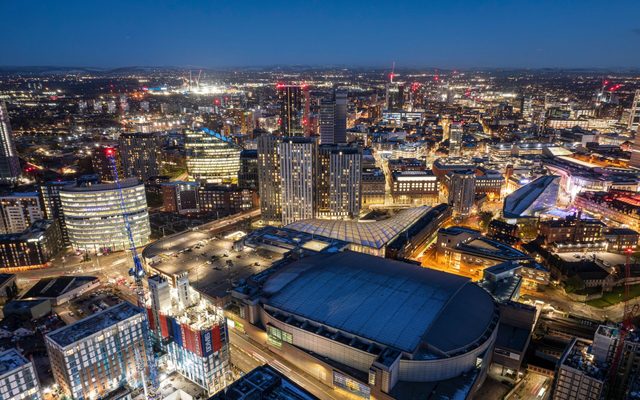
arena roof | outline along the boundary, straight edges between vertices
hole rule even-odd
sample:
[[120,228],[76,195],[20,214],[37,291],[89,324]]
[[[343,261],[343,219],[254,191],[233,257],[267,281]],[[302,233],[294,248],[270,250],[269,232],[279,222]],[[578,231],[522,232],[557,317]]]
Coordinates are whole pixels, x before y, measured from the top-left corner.
[[318,235],[333,239],[336,239],[369,247],[380,249],[429,211],[430,207],[424,206],[404,210],[393,216],[387,219],[379,221],[368,221],[364,222],[354,221],[329,220],[311,219],[297,221],[286,226],[287,228],[311,234]]
[[489,294],[466,278],[397,261],[347,251],[335,254],[307,257],[285,266],[266,281],[263,287],[264,303],[268,307],[391,347],[414,354],[426,348],[437,357],[448,355],[473,344],[485,334],[497,312],[494,302]]

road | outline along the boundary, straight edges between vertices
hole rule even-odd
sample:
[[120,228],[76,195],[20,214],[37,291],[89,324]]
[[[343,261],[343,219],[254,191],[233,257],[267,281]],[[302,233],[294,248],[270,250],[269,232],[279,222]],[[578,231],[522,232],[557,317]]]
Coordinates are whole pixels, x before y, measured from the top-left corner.
[[[340,400],[349,398],[330,387],[326,386],[293,365],[273,354],[267,347],[257,343],[243,334],[231,329],[229,331],[230,343],[237,348],[241,349],[246,354],[257,360],[261,361],[261,364],[268,364],[278,370],[290,379],[307,390],[320,399],[325,400],[339,399]],[[244,360],[245,364],[250,361]]]

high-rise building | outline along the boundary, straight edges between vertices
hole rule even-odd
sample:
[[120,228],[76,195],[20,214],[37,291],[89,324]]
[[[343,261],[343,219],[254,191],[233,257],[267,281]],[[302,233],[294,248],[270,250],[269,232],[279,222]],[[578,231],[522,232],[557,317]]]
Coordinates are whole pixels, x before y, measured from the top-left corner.
[[47,182],[39,186],[40,199],[44,208],[45,218],[52,220],[57,220],[59,224],[64,244],[69,244],[69,239],[63,212],[62,211],[62,206],[59,193],[61,188],[65,186],[74,184],[74,181],[54,181],[50,182]]
[[[640,334],[637,329],[629,332],[622,338],[623,342],[623,348],[618,360],[615,373],[609,374],[609,379],[608,398],[638,398],[631,396],[633,392],[637,393],[640,388]],[[616,351],[620,343],[621,337],[621,330],[619,326],[611,324],[612,325],[600,325],[596,331],[591,349],[593,356],[593,361],[599,365],[606,365],[610,366],[614,363]]]
[[196,182],[173,181],[161,184],[164,211],[167,212],[182,214],[195,214],[199,212],[198,193],[198,188],[199,184]]
[[278,99],[280,106],[280,119],[279,123],[281,136],[300,136],[304,134],[304,120],[306,97],[304,92],[308,91],[305,87],[298,85],[294,85],[278,84],[276,88],[277,89]]
[[360,148],[335,145],[319,145],[318,150],[318,159],[316,175],[317,180],[315,192],[316,200],[316,213],[318,217],[336,219],[350,219],[358,217],[362,201],[362,153]]
[[[116,184],[107,184],[79,185],[70,185],[60,188],[59,193],[70,242],[73,248],[86,251],[111,251],[129,249],[129,241],[121,204],[120,190]],[[141,246],[149,242],[150,232],[150,226],[144,185],[136,178],[128,178],[120,181],[127,217],[136,246]]]
[[15,193],[5,196],[0,197],[0,234],[19,233],[25,230],[36,221],[44,218],[44,211],[37,192],[29,192],[27,193]]
[[253,149],[248,150],[243,150],[240,154],[240,169],[238,175],[238,187],[245,189],[258,190],[258,151]]
[[635,93],[631,107],[628,125],[628,129],[637,133],[638,129],[640,126],[640,89],[636,89]]
[[286,225],[298,220],[314,218],[315,198],[315,182],[317,151],[316,139],[299,137],[284,137],[279,145],[280,164],[281,192],[282,224]]
[[20,174],[20,165],[18,156],[14,142],[8,113],[4,102],[0,102],[0,184],[11,184],[16,182]]
[[42,399],[40,386],[34,364],[19,353],[17,349],[12,348],[0,353],[0,399],[5,400],[13,399],[16,400],[38,400]]
[[100,398],[123,386],[141,387],[143,378],[137,368],[137,360],[141,360],[146,369],[143,373],[147,375],[150,363],[155,361],[147,359],[150,344],[149,327],[144,314],[144,310],[127,302],[126,301],[77,322],[49,333],[45,337],[45,342],[51,363],[51,369],[55,380],[64,394],[78,400],[86,400]]
[[238,172],[240,168],[240,157],[241,147],[234,143],[230,138],[205,128],[197,130],[188,129],[185,133],[185,144],[187,171],[190,178],[196,180],[214,183],[236,183],[238,176]]
[[452,206],[453,216],[464,217],[470,215],[474,203],[475,195],[475,187],[476,177],[473,170],[462,170],[460,171],[454,171],[448,174],[449,184],[449,204]]
[[347,107],[347,92],[339,90],[333,93],[332,99],[322,99],[320,105],[320,144],[324,145],[329,144],[346,143]]
[[157,132],[147,133],[137,132],[135,133],[122,133],[119,139],[119,152],[125,177],[136,177],[144,182],[151,177],[160,175],[160,166],[162,155],[162,136]]
[[386,90],[385,102],[386,110],[394,111],[398,111],[403,109],[404,103],[404,84],[400,83],[391,82],[387,83]]
[[552,396],[552,400],[598,400],[602,398],[606,375],[606,370],[601,363],[599,366],[588,353],[588,343],[579,340],[574,338],[570,343],[559,361]]
[[274,225],[278,225],[282,223],[281,177],[280,170],[281,166],[280,161],[280,148],[281,138],[273,135],[263,135],[257,138],[258,166],[258,179],[261,215],[262,220],[267,224]]
[[451,123],[449,126],[449,156],[460,156],[462,151],[463,137],[463,126],[459,123]]
[[[91,159],[93,172],[99,177],[101,182],[115,182],[115,176],[110,157],[114,157],[117,171],[119,179],[126,178],[122,167],[122,159],[120,151],[117,147],[105,146],[99,146],[94,152]],[[107,156],[108,153],[113,155]]]

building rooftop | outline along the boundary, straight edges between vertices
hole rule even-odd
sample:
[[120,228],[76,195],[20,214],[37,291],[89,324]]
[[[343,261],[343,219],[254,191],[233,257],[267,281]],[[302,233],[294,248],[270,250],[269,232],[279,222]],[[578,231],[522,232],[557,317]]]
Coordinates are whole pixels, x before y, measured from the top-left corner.
[[23,356],[19,353],[17,349],[13,348],[0,353],[0,377],[30,362]]
[[[541,209],[555,205],[557,198],[558,187],[554,187],[559,182],[559,177],[551,175],[546,176],[542,176],[512,193],[505,198],[503,212],[505,218],[517,218],[531,216],[540,208]],[[556,193],[548,193],[550,196],[543,196],[548,190]]]
[[124,302],[114,306],[69,325],[54,331],[46,335],[50,340],[56,343],[61,347],[65,347],[77,341],[88,337],[127,319],[143,313],[142,309],[128,302]]
[[99,281],[97,277],[89,276],[60,276],[62,277],[45,278],[38,281],[27,293],[22,296],[23,299],[48,298],[55,298],[88,283]]
[[34,221],[31,226],[22,232],[5,234],[0,234],[0,241],[5,243],[9,242],[13,242],[38,241],[43,239],[43,234],[56,222],[53,220],[43,220]]
[[367,222],[332,220],[308,219],[295,222],[286,226],[287,228],[315,235],[320,235],[329,238],[336,239],[369,247],[380,249],[409,227],[418,219],[422,217],[431,208],[426,206],[422,206],[404,210],[393,216],[387,219],[379,221],[369,221]]
[[440,355],[453,353],[472,344],[485,335],[494,319],[497,309],[490,295],[466,278],[397,261],[347,251],[330,255],[321,255],[304,258],[285,266],[269,278],[262,288],[266,306],[363,338],[410,353],[416,353],[419,348],[427,348]]
[[228,400],[259,399],[282,400],[313,400],[317,398],[299,386],[269,365],[264,365],[254,369],[230,385],[224,390],[209,398],[209,400]]
[[[99,183],[101,184],[81,185],[68,185],[61,188],[60,189],[61,192],[83,192],[104,191],[117,190],[119,186],[115,183]],[[137,186],[143,186],[143,183],[137,178],[126,178],[120,180],[120,187],[124,189],[125,188],[129,188]]]

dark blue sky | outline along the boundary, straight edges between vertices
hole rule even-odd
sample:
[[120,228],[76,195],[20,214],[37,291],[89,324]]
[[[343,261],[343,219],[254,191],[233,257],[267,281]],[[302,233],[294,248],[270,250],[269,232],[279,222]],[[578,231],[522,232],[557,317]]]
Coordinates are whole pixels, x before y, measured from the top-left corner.
[[394,59],[398,66],[416,66],[450,68],[489,67],[640,67],[640,0],[581,0],[444,1],[424,0],[352,1],[314,0],[304,1],[132,0],[92,0],[76,1],[54,0],[0,0],[0,65],[39,65],[112,67],[140,65],[149,66],[191,66],[210,67],[301,64],[312,65],[389,66]]

